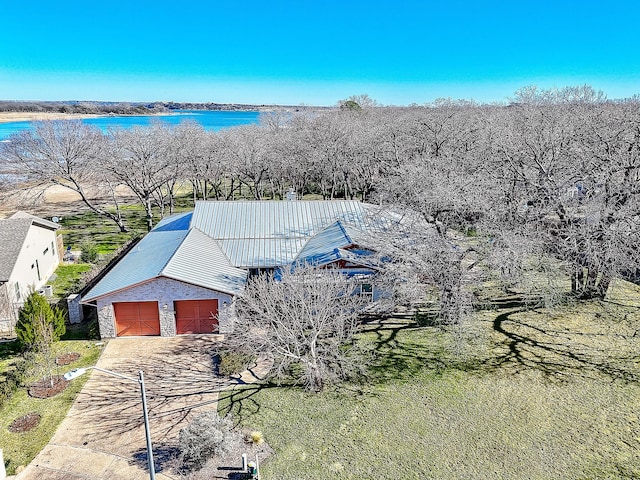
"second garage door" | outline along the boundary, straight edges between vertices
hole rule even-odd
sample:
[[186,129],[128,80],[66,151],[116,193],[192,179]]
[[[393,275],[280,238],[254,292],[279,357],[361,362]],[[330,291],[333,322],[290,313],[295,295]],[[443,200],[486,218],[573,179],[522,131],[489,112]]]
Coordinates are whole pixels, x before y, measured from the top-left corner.
[[176,320],[176,330],[178,334],[213,333],[218,331],[218,322],[217,318],[218,310],[218,300],[213,299],[211,300],[184,300],[175,302]]
[[157,302],[122,302],[113,304],[116,322],[116,328],[117,336],[160,335],[160,326],[158,304]]

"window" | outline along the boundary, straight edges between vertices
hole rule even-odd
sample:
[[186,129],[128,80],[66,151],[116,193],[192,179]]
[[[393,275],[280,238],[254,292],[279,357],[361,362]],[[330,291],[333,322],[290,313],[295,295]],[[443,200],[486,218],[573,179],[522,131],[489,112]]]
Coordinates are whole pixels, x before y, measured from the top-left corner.
[[41,281],[41,276],[39,266],[38,260],[36,260],[35,265],[36,265],[38,281]]
[[43,252],[43,256],[47,254],[49,251],[49,247],[47,247]]
[[54,243],[52,240],[51,244],[51,248],[52,256],[55,256],[55,250]]
[[360,295],[364,297],[369,297],[369,301],[373,300],[373,288],[372,284],[368,283],[364,283],[360,284]]

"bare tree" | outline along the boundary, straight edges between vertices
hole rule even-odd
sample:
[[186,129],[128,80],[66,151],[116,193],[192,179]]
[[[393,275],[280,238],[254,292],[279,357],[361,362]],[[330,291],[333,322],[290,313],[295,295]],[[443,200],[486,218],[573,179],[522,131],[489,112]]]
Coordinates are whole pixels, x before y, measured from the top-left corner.
[[265,141],[264,137],[265,133],[263,128],[258,126],[243,126],[228,130],[221,134],[224,144],[224,154],[233,176],[247,187],[252,197],[256,200],[260,200],[264,198],[268,175],[269,167],[266,155]]
[[79,194],[84,204],[97,214],[114,221],[122,232],[127,230],[116,201],[114,212],[99,205],[89,196],[88,189],[107,189],[114,201],[116,182],[100,167],[106,150],[103,134],[98,130],[77,121],[38,122],[34,129],[21,132],[12,136],[9,142],[1,144],[0,157],[3,173],[17,176],[29,182],[33,188],[44,188],[51,185],[60,185]]
[[282,271],[280,278],[275,278],[273,274],[256,276],[250,281],[245,292],[237,301],[234,334],[228,337],[228,346],[235,350],[256,355],[265,354],[274,357],[274,376],[285,378],[295,364],[302,370],[299,377],[310,390],[319,391],[328,383],[345,378],[354,372],[359,359],[352,347],[353,337],[357,330],[358,313],[365,300],[356,294],[356,285],[352,279],[331,270],[315,269],[309,266],[300,266],[293,271]]
[[127,130],[118,130],[111,132],[111,161],[105,163],[105,168],[109,170],[112,176],[130,188],[138,198],[145,209],[148,230],[153,227],[153,205],[154,195],[177,175],[175,163],[170,154],[168,146],[171,137],[169,129],[165,125],[156,124],[149,128],[134,128]]
[[562,105],[523,105],[511,108],[503,118],[506,126],[495,139],[490,171],[495,175],[494,188],[486,195],[493,198],[491,220],[493,225],[486,224],[486,229],[495,232],[515,232],[532,240],[523,243],[564,263],[568,274],[572,277],[572,290],[578,298],[603,298],[612,278],[640,268],[640,258],[633,246],[640,241],[637,214],[640,203],[640,129],[640,112],[637,104],[586,104]]

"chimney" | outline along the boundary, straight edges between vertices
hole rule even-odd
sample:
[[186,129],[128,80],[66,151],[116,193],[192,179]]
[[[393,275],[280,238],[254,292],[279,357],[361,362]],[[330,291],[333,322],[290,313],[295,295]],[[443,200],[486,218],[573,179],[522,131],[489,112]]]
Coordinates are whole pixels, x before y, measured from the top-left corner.
[[297,193],[292,187],[286,194],[286,200],[289,201],[296,201],[297,199]]

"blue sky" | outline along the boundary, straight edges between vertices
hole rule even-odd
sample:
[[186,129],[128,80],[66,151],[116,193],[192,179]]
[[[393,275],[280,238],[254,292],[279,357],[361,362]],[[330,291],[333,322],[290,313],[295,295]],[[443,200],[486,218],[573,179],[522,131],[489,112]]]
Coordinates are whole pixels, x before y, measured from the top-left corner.
[[640,93],[640,1],[465,1],[461,0],[385,1],[174,0],[40,1],[0,0],[0,99],[35,100],[192,101],[197,102],[330,105],[351,95],[365,93],[385,105],[421,104],[442,97],[473,99],[480,101],[504,101],[520,87],[535,84],[545,88],[589,84],[614,99]]

